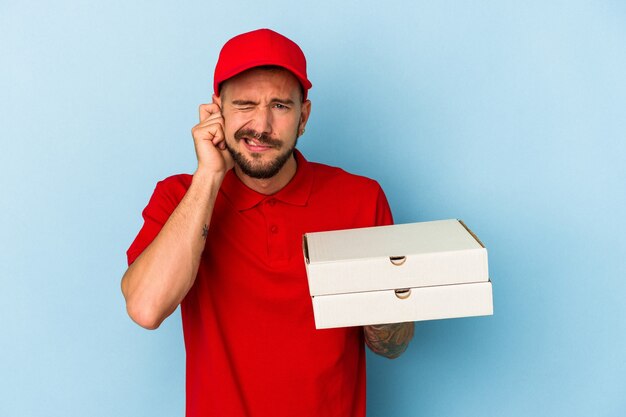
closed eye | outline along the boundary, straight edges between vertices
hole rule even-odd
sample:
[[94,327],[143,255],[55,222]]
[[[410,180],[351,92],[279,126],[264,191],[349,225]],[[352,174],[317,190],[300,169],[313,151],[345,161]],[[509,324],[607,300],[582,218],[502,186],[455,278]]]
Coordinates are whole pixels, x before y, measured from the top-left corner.
[[232,104],[235,108],[236,109],[242,111],[248,111],[253,109],[258,103],[248,100],[234,100],[233,99]]

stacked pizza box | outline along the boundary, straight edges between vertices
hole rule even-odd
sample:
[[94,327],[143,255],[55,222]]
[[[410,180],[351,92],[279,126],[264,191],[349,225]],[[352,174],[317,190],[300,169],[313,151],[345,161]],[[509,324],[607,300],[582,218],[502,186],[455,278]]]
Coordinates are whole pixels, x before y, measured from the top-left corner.
[[488,272],[487,249],[461,220],[446,220],[304,234],[303,248],[316,325],[317,329],[489,315],[493,314],[492,287]]

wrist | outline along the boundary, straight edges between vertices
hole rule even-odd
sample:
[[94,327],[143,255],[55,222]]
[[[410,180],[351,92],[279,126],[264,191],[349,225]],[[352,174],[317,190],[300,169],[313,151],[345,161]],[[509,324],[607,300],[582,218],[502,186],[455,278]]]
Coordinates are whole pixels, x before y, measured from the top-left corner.
[[203,189],[214,190],[216,194],[222,182],[226,172],[220,172],[212,171],[207,169],[203,169],[199,167],[194,173],[192,177],[192,186],[197,187]]

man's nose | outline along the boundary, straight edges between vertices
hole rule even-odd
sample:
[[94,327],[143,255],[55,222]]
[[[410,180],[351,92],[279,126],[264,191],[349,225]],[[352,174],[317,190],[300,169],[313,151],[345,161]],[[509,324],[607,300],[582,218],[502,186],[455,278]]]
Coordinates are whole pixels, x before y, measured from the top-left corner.
[[255,111],[253,117],[251,121],[251,128],[260,133],[271,134],[272,132],[272,116],[271,109],[267,106],[259,106]]

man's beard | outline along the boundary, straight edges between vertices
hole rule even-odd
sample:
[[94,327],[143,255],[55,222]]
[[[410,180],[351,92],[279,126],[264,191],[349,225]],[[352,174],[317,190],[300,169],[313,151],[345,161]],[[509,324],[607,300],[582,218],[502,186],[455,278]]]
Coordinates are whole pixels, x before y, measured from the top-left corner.
[[[244,174],[252,178],[259,179],[268,179],[274,177],[282,168],[290,158],[292,156],[297,143],[297,136],[293,146],[281,153],[273,160],[265,164],[255,164],[254,159],[260,159],[261,154],[257,153],[251,153],[252,160],[246,158],[242,153],[237,151],[225,141],[226,147],[233,158],[234,162],[241,170]],[[283,146],[283,142],[270,138],[266,133],[260,134],[250,129],[241,129],[236,132],[234,136],[237,141],[244,141],[244,138],[253,138],[257,142],[264,145],[268,145],[277,149]]]

